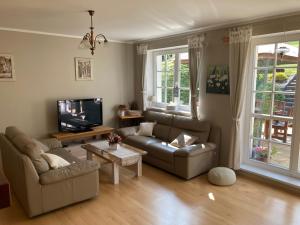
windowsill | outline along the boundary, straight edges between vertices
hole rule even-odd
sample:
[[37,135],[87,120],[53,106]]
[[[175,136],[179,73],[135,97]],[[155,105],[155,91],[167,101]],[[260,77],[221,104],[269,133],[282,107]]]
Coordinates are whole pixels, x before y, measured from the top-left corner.
[[265,178],[266,178],[272,181],[277,182],[285,186],[287,186],[294,189],[298,191],[300,191],[300,179],[280,174],[273,172],[260,168],[258,168],[254,166],[243,164],[242,163],[240,170],[247,173],[260,176],[260,177]]
[[147,108],[147,110],[162,112],[163,112],[171,114],[180,115],[187,116],[191,116],[191,113],[189,111],[179,110],[181,109],[173,110],[168,110],[164,107],[156,107],[158,106],[154,107],[155,106]]

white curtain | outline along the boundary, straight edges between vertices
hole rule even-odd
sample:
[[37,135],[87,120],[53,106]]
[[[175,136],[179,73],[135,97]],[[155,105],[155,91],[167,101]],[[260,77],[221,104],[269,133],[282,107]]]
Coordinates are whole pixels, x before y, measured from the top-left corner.
[[230,104],[232,115],[232,121],[231,136],[229,154],[229,167],[230,167],[236,170],[240,168],[241,155],[242,145],[242,131],[240,125],[240,120],[244,103],[247,86],[246,81],[246,76],[247,60],[250,49],[250,43],[252,35],[252,28],[248,26],[246,27],[234,28],[229,31],[229,63],[230,85]]
[[146,108],[146,92],[145,77],[146,71],[147,53],[148,45],[146,44],[141,44],[137,45],[137,74],[136,87],[139,110],[140,109],[144,111]]
[[200,81],[200,77],[203,75],[204,63],[205,50],[206,46],[205,41],[205,36],[203,33],[202,35],[192,36],[188,38],[188,42],[189,64],[190,80],[191,100],[191,112],[192,118],[197,119],[199,119],[199,110],[197,105],[198,99],[198,90]]

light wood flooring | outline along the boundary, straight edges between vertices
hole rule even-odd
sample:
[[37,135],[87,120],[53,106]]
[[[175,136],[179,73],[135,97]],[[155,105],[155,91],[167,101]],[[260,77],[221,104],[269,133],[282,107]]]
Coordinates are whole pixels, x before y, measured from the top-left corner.
[[144,163],[143,168],[143,177],[135,178],[133,172],[126,170],[121,170],[120,185],[114,185],[110,183],[110,167],[104,168],[100,178],[100,195],[96,198],[55,211],[29,220],[14,198],[12,207],[0,210],[0,225],[21,225],[25,224],[42,225],[137,225],[241,225],[300,225],[300,198],[296,195],[250,179],[239,174],[237,184],[230,187],[219,187],[209,184],[205,175],[186,181],[169,174]]

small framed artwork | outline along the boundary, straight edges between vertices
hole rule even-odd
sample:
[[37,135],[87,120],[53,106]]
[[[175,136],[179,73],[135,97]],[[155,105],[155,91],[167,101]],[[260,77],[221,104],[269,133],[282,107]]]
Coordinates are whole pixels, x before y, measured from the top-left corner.
[[75,68],[76,80],[79,81],[89,81],[93,80],[93,59],[89,58],[77,58],[79,57],[75,58]]
[[209,65],[208,72],[206,89],[206,93],[225,94],[227,94],[228,95],[230,91],[229,88],[229,66],[227,65]]
[[15,81],[16,79],[16,77],[14,67],[14,62],[13,57],[12,55],[4,54],[0,54],[0,81]]

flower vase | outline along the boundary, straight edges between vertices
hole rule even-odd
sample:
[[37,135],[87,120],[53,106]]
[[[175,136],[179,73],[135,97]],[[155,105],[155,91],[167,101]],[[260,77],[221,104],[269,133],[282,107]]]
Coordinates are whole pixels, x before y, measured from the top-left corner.
[[118,146],[118,143],[112,143],[114,144],[109,144],[109,148],[107,149],[112,150],[117,150]]

